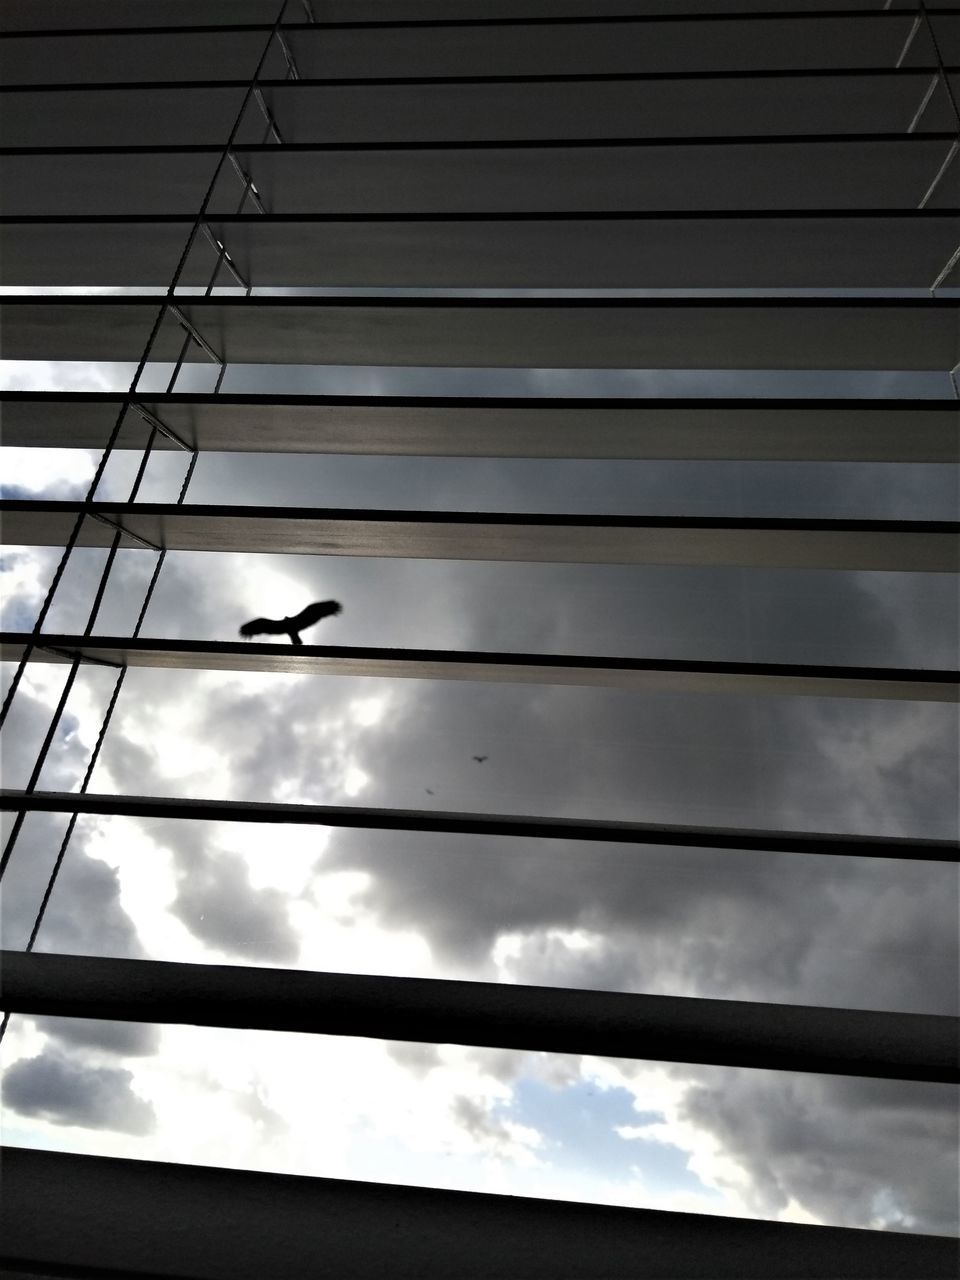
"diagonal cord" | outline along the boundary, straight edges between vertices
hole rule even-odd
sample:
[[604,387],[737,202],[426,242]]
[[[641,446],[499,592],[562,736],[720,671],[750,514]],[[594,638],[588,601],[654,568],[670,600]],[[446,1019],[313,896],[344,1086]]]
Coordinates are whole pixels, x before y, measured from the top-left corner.
[[960,106],[955,95],[946,70],[946,66],[931,17],[924,0],[919,0],[919,9],[925,21],[937,62],[939,75],[950,101],[957,124],[960,130]]
[[[25,789],[28,793],[34,791],[71,691],[82,662],[79,658],[73,662],[46,735],[39,752]],[[86,637],[93,631],[124,531],[117,529],[113,536],[88,619],[82,634]],[[132,504],[137,497],[146,473],[146,469],[153,452],[159,428],[153,423],[127,501]],[[5,872],[26,817],[26,811],[21,811],[16,818],[0,858],[0,880]],[[138,635],[153,593],[165,555],[165,549],[161,549],[133,634]],[[118,693],[125,673],[123,668],[113,697],[81,791],[85,791]],[[197,461],[198,451],[194,449],[176,504],[182,505]],[[54,879],[76,820],[74,815],[55,867]],[[186,347],[190,340],[188,335],[184,342],[171,382],[175,381]],[[219,260],[214,268],[214,278],[219,268]]]
[[[72,813],[64,833],[25,949],[28,953],[33,950],[57,879],[79,817],[78,813]],[[102,722],[98,737],[79,789],[79,794],[84,794],[88,789],[129,667],[123,666],[120,671]],[[132,634],[134,638],[139,636],[166,554],[166,547],[160,551]],[[194,450],[177,499],[177,505],[183,504],[198,458],[198,451]],[[6,1011],[0,1021],[0,1043],[3,1039],[11,1015]]]
[[[26,788],[28,792],[34,791],[81,664],[79,659],[72,664],[46,736],[42,745]],[[86,637],[93,631],[123,535],[122,530],[117,529],[112,539],[87,622],[82,634]],[[158,424],[153,423],[127,500],[128,504],[135,502],[146,474],[146,470],[154,449],[158,432]],[[7,867],[26,815],[22,811],[17,817],[0,859],[0,879]],[[165,554],[162,549],[147,591],[133,634],[138,635],[157,582]],[[107,721],[103,726],[81,790],[85,791],[118,693],[125,674],[125,667],[118,679],[116,690],[107,712]],[[197,461],[197,450],[193,450],[191,461],[175,505],[182,505]],[[168,388],[172,389],[190,341],[189,333],[184,339]],[[218,257],[211,279],[211,285],[219,271],[222,257]]]
[[[191,250],[200,231],[221,172],[235,143],[249,102],[256,92],[259,78],[273,41],[280,28],[288,0],[283,0],[240,104],[229,136],[223,148],[173,274],[172,280],[161,303],[130,385],[84,500],[85,507],[91,503],[108,461],[114,450],[130,400],[135,394]],[[0,710],[0,729],[5,723],[25,670],[35,651],[42,628],[70,558],[79,538],[86,512],[82,509],[78,515],[11,682]]]
[[[244,287],[248,296],[252,291],[252,280],[249,284],[239,273],[223,241],[207,226],[208,233],[213,239],[218,248],[217,261],[213,273],[205,291],[205,297],[213,292],[221,266],[226,266]],[[258,212],[264,214],[266,209],[249,173],[240,165],[231,149],[229,159],[242,183],[242,191],[234,214],[241,215],[248,198],[252,199]],[[272,133],[278,145],[283,145],[282,137],[274,126],[273,118],[262,96],[258,91],[257,101],[266,119],[264,132],[259,145],[263,145]],[[287,79],[300,79],[292,54],[278,27],[277,37],[287,64]],[[226,368],[226,363],[222,361],[214,392],[219,391]],[[171,388],[175,377],[171,381]]]
[[[58,875],[79,815],[72,813],[64,834],[43,895],[25,950],[32,951]],[[102,722],[98,738],[93,750],[79,790],[80,794],[85,793],[89,786],[128,668],[123,666],[118,676]]]
[[[960,137],[960,108],[948,75],[942,52],[937,37],[933,22],[924,0],[918,0],[919,13],[925,22],[937,62],[939,77],[947,94],[957,123],[958,135],[946,159],[923,200],[921,207],[926,203],[940,179],[954,157]],[[945,265],[936,279],[930,287],[931,296],[935,295],[937,289],[950,274],[960,257],[960,245]],[[955,392],[960,398],[960,389],[957,385],[956,370],[951,370],[950,377]]]
[[[91,502],[116,442],[129,403],[135,393],[190,250],[198,234],[220,173],[231,152],[247,106],[254,92],[273,39],[278,33],[288,1],[283,0],[238,111],[228,140],[224,147],[177,265],[165,298],[159,309],[142,355],[85,499],[85,505]],[[85,513],[81,512],[76,521],[0,712],[0,723],[2,727],[33,651],[70,556],[79,536]],[[26,949],[32,950],[78,817],[73,813],[63,838]],[[125,665],[119,675],[81,786],[82,793],[88,786],[126,675]],[[74,663],[31,778],[30,790],[34,788],[80,664]],[[139,636],[166,554],[166,548],[161,548],[133,633],[134,637]],[[22,822],[16,823],[0,860],[0,877],[8,864]],[[198,458],[198,450],[194,449],[177,501],[178,506],[184,501]],[[134,485],[139,487],[156,434],[154,427]],[[104,576],[85,634],[92,630],[106,583]],[[10,1018],[9,1012],[4,1012],[0,1026],[0,1043],[4,1037]],[[118,530],[107,562],[111,564],[120,535]],[[217,384],[218,390],[226,368],[223,364]],[[219,258],[213,272],[219,271]]]
[[[28,793],[34,791],[45,763],[81,665],[81,659],[74,660],[61,692],[47,732],[42,743],[25,789]],[[112,567],[115,561],[122,537],[122,531],[118,529],[113,536],[87,621],[82,634],[86,637],[92,633],[100,610]],[[26,817],[26,811],[22,811],[17,816],[0,857],[0,879],[5,872]],[[141,486],[157,434],[157,428],[153,426],[132,486],[128,500],[134,502]]]

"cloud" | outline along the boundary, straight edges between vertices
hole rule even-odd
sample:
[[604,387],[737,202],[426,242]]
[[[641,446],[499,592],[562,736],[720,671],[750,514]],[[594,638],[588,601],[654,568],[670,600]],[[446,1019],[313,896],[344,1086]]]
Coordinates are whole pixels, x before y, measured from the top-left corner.
[[[957,1011],[957,871],[947,865],[515,839],[113,821],[80,823],[40,938],[49,950],[215,961],[228,958],[568,986],[949,1013]],[[934,706],[819,700],[629,695],[611,690],[130,670],[93,790],[381,805],[945,835],[957,812],[953,713]],[[144,634],[228,640],[251,612],[285,613],[314,597],[344,600],[331,643],[947,666],[956,652],[955,590],[936,575],[811,573],[170,553]],[[167,1028],[159,1055],[134,1030],[37,1021],[53,1043],[25,1058],[103,1075],[94,1053],[140,1057],[118,1095],[147,1081],[166,1136],[161,1158],[229,1159],[339,1175],[380,1177],[380,1154],[395,1142],[388,1176],[441,1180],[426,1156],[480,1158],[515,1170],[535,1153],[537,1186],[564,1194],[542,1144],[508,1128],[508,1101],[525,1072],[566,1090],[598,1069],[582,1059],[430,1046],[362,1047],[272,1038],[260,1087],[232,1077],[238,1042]],[[956,1138],[945,1093],[872,1091],[871,1083],[637,1064],[617,1065],[647,1112],[654,1073],[670,1073],[661,1137],[690,1156],[706,1185],[723,1188],[725,1210],[934,1231],[950,1230]],[[195,496],[234,499],[259,475],[270,501],[391,502],[398,491],[417,505],[557,506],[569,499],[610,509],[691,504],[748,510],[914,514],[930,476],[896,468],[812,468],[558,467],[545,470],[534,492],[525,465],[430,465],[219,458],[196,478]],[[57,819],[32,820],[10,869],[8,945],[18,945],[59,841]],[[130,626],[155,557],[133,551],[121,557],[97,627],[106,633]],[[93,685],[68,722],[44,785],[74,786],[91,741]],[[77,555],[50,623],[80,628],[102,552]],[[30,573],[52,572],[52,554],[29,550],[13,561],[15,618],[38,606]],[[594,1179],[576,1184],[576,1195],[651,1203],[649,1188]],[[47,684],[25,703],[22,756],[4,760],[15,774],[41,731]],[[188,1049],[211,1063],[206,1078],[181,1089],[177,1073]],[[305,1121],[320,1070],[331,1094],[311,1128]],[[364,1165],[352,1153],[364,1125],[372,1136]],[[324,1125],[336,1132],[316,1164]],[[639,389],[619,373],[609,387]]]
[[[26,673],[13,703],[7,723],[9,733],[4,743],[4,770],[5,786],[24,787],[32,772],[41,746],[52,723],[53,713],[68,674],[66,665],[38,670],[34,667]],[[86,761],[89,737],[89,725],[80,725],[105,684],[101,671],[92,680],[78,677],[57,727],[41,776],[45,786],[68,790],[81,774]]]
[[[134,672],[131,694],[104,758],[120,789],[341,803],[349,776],[364,775],[363,801],[378,804],[548,813],[938,834],[930,822],[952,814],[955,772],[951,713],[935,706],[822,700],[653,697],[599,690],[330,679],[224,680],[184,674]],[[956,1008],[955,871],[943,865],[747,853],[337,830],[319,840],[317,894],[331,872],[361,873],[367,878],[356,923],[419,931],[449,971],[557,984],[950,1012]],[[182,825],[169,824],[163,839],[169,849],[186,840],[176,873],[198,886],[180,888],[179,918],[196,928],[218,921],[217,946],[227,945],[226,921],[238,921],[235,939],[263,934],[279,948],[280,900],[263,898],[230,855],[216,872],[217,840],[188,838]],[[848,579],[832,604],[834,622],[843,601],[857,638],[886,636],[887,652],[900,643],[881,602]],[[459,579],[468,566],[448,566],[461,642],[489,645],[505,613],[472,607]],[[543,627],[544,640],[573,623],[556,591],[545,609],[517,609],[517,627]],[[375,601],[348,597],[343,626],[374,629],[392,585],[381,575]],[[189,768],[160,729],[174,708],[177,739],[202,743],[212,763]],[[611,623],[628,649],[631,618],[643,625],[642,597],[623,597]],[[350,706],[361,696],[385,698],[389,711],[370,727],[351,720]],[[661,601],[687,625],[680,590]],[[788,613],[777,632],[786,646],[799,621]],[[226,572],[214,584],[216,606],[230,591]],[[229,912],[206,914],[220,894],[230,899]],[[400,561],[400,585],[410,581],[416,567]],[[347,574],[358,566],[339,562],[323,572]],[[481,771],[470,759],[477,752],[491,755]],[[588,943],[577,951],[569,941],[576,933]]]
[[[251,861],[229,847],[237,832],[230,824],[211,824],[161,820],[140,824],[130,823],[112,830],[110,820],[98,822],[97,828],[102,856],[117,859],[118,870],[110,870],[114,878],[127,877],[138,896],[151,877],[173,875],[167,910],[203,945],[235,958],[281,965],[296,962],[301,945],[289,915],[290,894],[275,887],[251,883]],[[129,793],[166,795],[178,791],[164,778],[160,754],[150,742],[138,742],[125,733],[122,721],[94,782]],[[277,857],[266,828],[255,828],[245,834],[260,845],[267,861]],[[121,833],[128,826],[141,833],[139,847],[134,849]],[[186,758],[188,783],[191,779],[189,753]]]
[[0,557],[0,621],[4,630],[30,630],[41,605],[48,581],[52,577],[58,555],[56,550],[20,547],[5,547]]
[[387,1051],[395,1062],[421,1079],[425,1078],[431,1071],[440,1066],[442,1061],[438,1045],[415,1042],[396,1042],[388,1045]]
[[230,501],[240,505],[498,511],[543,511],[581,513],[691,515],[791,516],[802,517],[950,518],[956,506],[957,480],[954,470],[941,464],[899,463],[895,469],[886,463],[750,461],[515,457],[382,456],[374,454],[288,454],[202,453],[191,481],[190,500],[198,503]]
[[954,1235],[958,1229],[957,1197],[960,1181],[955,1090],[945,1085],[730,1070],[694,1084],[686,1093],[681,1112],[693,1125],[717,1136],[727,1154],[748,1172],[747,1195],[760,1217],[775,1216],[793,1200],[821,1220],[838,1220],[849,1226]]
[[951,704],[863,701],[854,708],[840,700],[812,700],[799,709],[789,729],[804,751],[804,769],[767,769],[765,783],[775,789],[776,803],[787,826],[804,826],[812,810],[837,829],[882,834],[957,838],[957,809],[958,745],[955,708]]
[[[52,892],[38,938],[41,950],[80,955],[105,955],[134,958],[144,955],[133,922],[122,906],[120,880],[115,870],[87,853],[90,837],[88,825],[78,823]],[[4,879],[2,910],[4,945],[11,950],[24,947],[41,902],[66,823],[54,815],[35,814],[25,823]]]
[[[336,831],[323,857],[323,868],[362,870],[372,875],[366,905],[388,924],[418,927],[450,964],[481,964],[501,937],[530,937],[508,969],[512,980],[647,990],[665,988],[707,995],[950,1010],[956,1006],[955,869],[945,864],[906,864],[826,857],[414,834]],[[439,807],[736,823],[775,827],[786,809],[799,827],[910,831],[938,812],[950,815],[951,716],[924,709],[857,706],[824,721],[856,735],[862,748],[842,769],[820,719],[794,707],[760,707],[732,699],[702,699],[692,708],[679,697],[643,697],[572,690],[533,691],[492,685],[481,699],[468,689],[421,686],[381,730],[364,759],[371,803],[393,803],[431,784]],[[589,951],[572,958],[556,940],[545,955],[543,938],[552,930],[586,930],[594,939]],[[495,744],[481,778],[469,761],[472,744]],[[903,945],[913,946],[915,964],[904,965]],[[821,808],[811,825],[811,796]],[[883,748],[902,739],[892,755]]]
[[149,1023],[113,1022],[97,1019],[68,1018],[48,1016],[31,1018],[38,1031],[59,1041],[61,1045],[90,1048],[124,1057],[140,1057],[152,1055],[158,1051],[160,1044],[160,1027]]
[[[134,927],[120,900],[120,885],[116,872],[89,853],[96,822],[82,818],[76,826],[53,889],[39,936],[42,949],[75,954],[134,956],[143,954]],[[66,816],[33,812],[25,819],[4,877],[4,890],[0,907],[5,947],[24,947],[36,917],[67,826]],[[89,756],[97,707],[101,711],[116,678],[112,671],[85,670],[79,675],[39,781],[40,789],[71,790],[77,786]],[[5,729],[3,764],[4,786],[24,786],[66,673],[66,668],[33,668],[23,680]],[[5,840],[13,824],[14,814],[4,813],[0,821]]]
[[3,465],[4,481],[0,493],[5,498],[42,496],[49,499],[84,499],[94,472],[94,454],[88,450],[14,447],[3,446]]
[[133,1077],[130,1071],[110,1067],[85,1065],[55,1049],[47,1049],[38,1057],[16,1061],[5,1073],[2,1090],[5,1103],[19,1115],[44,1120],[53,1124],[117,1131],[133,1135],[148,1135],[156,1125],[153,1107],[131,1088]]
[[461,1094],[454,1097],[451,1104],[451,1112],[456,1124],[464,1129],[481,1151],[498,1157],[529,1162],[536,1159],[532,1154],[541,1144],[540,1136],[535,1129],[504,1118],[496,1113],[495,1109],[477,1098]]
[[196,937],[210,946],[234,955],[281,965],[295,962],[300,946],[288,920],[286,895],[274,889],[251,887],[247,866],[239,857],[220,851],[212,858],[199,857],[188,867],[182,838],[177,845],[178,889],[170,910]]

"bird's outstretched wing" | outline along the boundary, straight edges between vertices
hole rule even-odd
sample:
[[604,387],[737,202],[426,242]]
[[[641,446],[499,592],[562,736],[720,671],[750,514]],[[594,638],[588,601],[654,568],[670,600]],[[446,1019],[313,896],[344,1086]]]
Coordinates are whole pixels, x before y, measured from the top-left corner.
[[244,624],[239,629],[239,633],[246,638],[260,634],[289,634],[292,643],[301,644],[299,633],[302,629],[313,625],[325,617],[338,614],[343,610],[341,604],[334,600],[310,603],[297,615],[280,619],[258,618]]
[[298,631],[313,625],[325,617],[336,615],[342,611],[342,606],[338,601],[332,600],[314,602],[306,606],[298,615],[284,620],[288,627]]
[[285,634],[288,629],[286,619],[273,619],[260,617],[243,624],[239,629],[240,636],[249,637],[260,634]]

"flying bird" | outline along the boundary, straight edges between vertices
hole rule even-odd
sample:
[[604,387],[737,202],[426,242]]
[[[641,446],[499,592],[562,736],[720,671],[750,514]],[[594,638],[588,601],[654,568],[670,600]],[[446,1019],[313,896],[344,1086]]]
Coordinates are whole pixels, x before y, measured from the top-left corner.
[[471,758],[476,762],[481,763],[485,762],[489,757],[486,755],[475,755]]
[[293,645],[301,645],[300,631],[315,624],[325,617],[338,614],[343,610],[341,604],[333,599],[309,604],[297,615],[280,619],[256,618],[242,625],[239,629],[239,633],[246,638],[261,634],[277,635],[288,634]]

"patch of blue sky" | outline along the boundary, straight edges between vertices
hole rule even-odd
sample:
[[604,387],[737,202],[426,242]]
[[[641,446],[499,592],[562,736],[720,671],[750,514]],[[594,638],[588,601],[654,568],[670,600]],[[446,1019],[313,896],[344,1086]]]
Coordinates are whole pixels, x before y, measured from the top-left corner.
[[2,626],[4,630],[21,632],[31,630],[33,626],[37,610],[33,603],[16,596],[2,612]]
[[646,1188],[657,1193],[690,1192],[720,1197],[720,1193],[705,1185],[688,1167],[688,1153],[681,1148],[658,1141],[620,1137],[616,1128],[664,1122],[665,1117],[660,1112],[638,1112],[633,1105],[633,1094],[622,1088],[605,1089],[586,1080],[560,1089],[525,1076],[514,1087],[512,1099],[501,1108],[501,1117],[538,1130],[544,1142],[537,1153],[543,1162],[560,1170],[596,1176],[606,1182],[633,1181],[638,1175]]
[[80,727],[80,722],[77,716],[66,711],[61,717],[57,728],[56,735],[58,739],[67,742],[74,736]]

